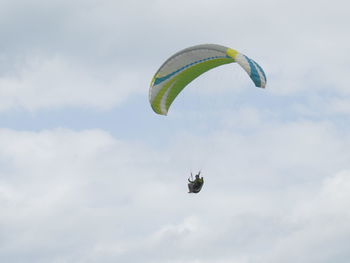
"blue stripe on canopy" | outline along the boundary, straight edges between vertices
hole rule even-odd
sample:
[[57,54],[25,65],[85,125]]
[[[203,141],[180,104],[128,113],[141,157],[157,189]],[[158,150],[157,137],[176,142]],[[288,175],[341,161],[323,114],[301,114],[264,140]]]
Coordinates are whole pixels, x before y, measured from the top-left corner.
[[259,70],[262,74],[264,78],[265,83],[266,81],[266,77],[265,73],[259,64],[255,62],[255,61],[251,59],[258,68]]
[[224,56],[213,56],[215,57],[210,57],[203,59],[195,61],[180,68],[173,72],[168,74],[169,75],[163,76],[165,77],[156,78],[153,84],[153,86],[157,85],[170,78],[174,75],[187,68],[195,64],[196,64],[210,60],[221,58],[230,58],[232,57]]
[[261,82],[259,74],[255,65],[256,65],[256,63],[246,56],[244,56],[247,61],[248,61],[250,68],[250,76],[256,86],[257,87],[261,87]]

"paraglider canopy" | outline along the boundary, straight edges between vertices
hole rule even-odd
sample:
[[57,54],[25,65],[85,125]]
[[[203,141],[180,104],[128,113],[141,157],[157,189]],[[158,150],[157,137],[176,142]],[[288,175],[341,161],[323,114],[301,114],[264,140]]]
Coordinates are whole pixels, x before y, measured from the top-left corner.
[[213,68],[226,64],[236,62],[246,71],[254,83],[256,87],[265,88],[266,82],[266,77],[262,68],[253,60],[233,49],[215,44],[205,44],[187,48],[175,54],[165,61],[156,73],[152,79],[149,91],[149,100],[153,110],[157,113],[163,115],[167,115],[170,106],[177,96],[189,83],[202,74]]

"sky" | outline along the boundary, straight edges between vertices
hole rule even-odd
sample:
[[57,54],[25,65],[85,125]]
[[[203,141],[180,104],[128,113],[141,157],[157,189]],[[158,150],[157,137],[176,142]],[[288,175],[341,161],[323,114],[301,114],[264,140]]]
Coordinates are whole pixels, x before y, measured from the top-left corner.
[[[344,0],[266,0],[257,1],[205,0],[150,1],[75,0],[0,0],[0,194],[0,261],[10,263],[116,262],[173,263],[335,263],[348,263],[350,256],[350,109],[349,65],[350,59],[349,2]],[[265,90],[255,88],[249,77],[238,65],[230,64],[211,70],[188,85],[174,102],[167,117],[155,114],[149,105],[148,90],[153,75],[165,60],[179,50],[203,43],[220,44],[237,50],[258,62],[266,71],[267,83]],[[200,194],[187,194],[187,177],[202,170],[205,183]]]

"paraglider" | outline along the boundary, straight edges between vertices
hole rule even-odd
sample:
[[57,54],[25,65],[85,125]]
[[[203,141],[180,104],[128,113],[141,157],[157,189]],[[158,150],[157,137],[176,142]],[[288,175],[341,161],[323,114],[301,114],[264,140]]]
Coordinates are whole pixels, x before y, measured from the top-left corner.
[[[149,90],[149,101],[154,112],[161,115],[167,115],[171,105],[181,91],[192,81],[204,73],[214,68],[222,65],[236,62],[246,71],[256,87],[265,88],[266,84],[266,76],[262,68],[253,60],[233,49],[224,46],[213,44],[204,44],[187,48],[176,53],[164,62],[155,74],[151,82]],[[198,193],[201,191],[204,181],[199,172],[193,180],[192,172],[188,182],[189,193]]]
[[188,184],[189,192],[187,193],[199,193],[201,190],[204,183],[204,181],[203,177],[200,177],[201,171],[199,171],[198,174],[195,175],[195,179],[193,179],[193,176],[191,171],[191,176],[188,180],[189,183]]
[[192,81],[199,76],[209,70],[222,65],[237,62],[248,74],[254,83],[256,87],[265,88],[266,82],[266,76],[262,68],[253,60],[233,49],[215,44],[204,44],[190,47],[178,52],[165,61],[161,66],[152,79],[149,91],[149,100],[152,108],[157,114],[166,115],[172,103],[180,92]]

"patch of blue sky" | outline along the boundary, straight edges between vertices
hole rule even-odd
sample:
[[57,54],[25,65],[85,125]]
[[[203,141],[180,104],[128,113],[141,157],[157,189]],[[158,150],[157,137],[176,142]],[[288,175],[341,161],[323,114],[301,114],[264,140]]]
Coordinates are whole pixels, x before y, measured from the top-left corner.
[[[226,111],[237,112],[242,108],[252,108],[260,112],[265,121],[284,123],[306,119],[310,121],[318,121],[327,120],[346,130],[350,130],[350,126],[346,120],[347,116],[339,114],[330,115],[319,113],[323,105],[310,105],[310,109],[314,114],[305,114],[296,110],[295,105],[309,105],[308,98],[299,94],[292,96],[276,96],[265,90],[254,88],[248,88],[240,93],[227,91],[216,96],[211,93],[199,93],[195,91],[187,90],[179,95],[170,109],[168,116],[160,116],[153,112],[146,96],[138,95],[131,96],[124,104],[107,111],[98,111],[93,109],[69,108],[50,110],[43,110],[32,113],[21,111],[9,111],[0,114],[0,128],[7,128],[17,130],[27,130],[36,131],[59,128],[65,128],[74,130],[101,129],[110,133],[118,139],[142,141],[154,145],[166,145],[170,137],[183,132],[188,132],[200,136],[215,132],[222,128],[219,117],[220,112]],[[231,127],[233,132],[243,132],[239,128]]]

